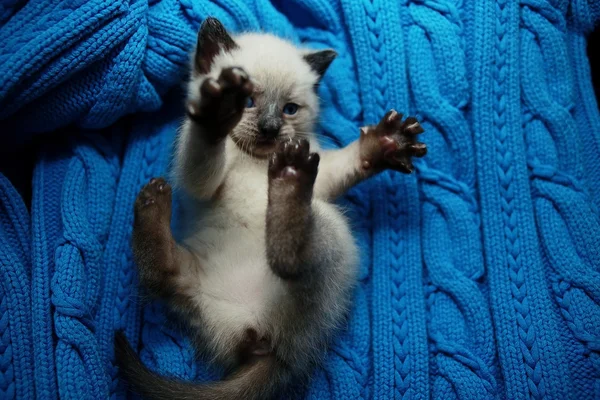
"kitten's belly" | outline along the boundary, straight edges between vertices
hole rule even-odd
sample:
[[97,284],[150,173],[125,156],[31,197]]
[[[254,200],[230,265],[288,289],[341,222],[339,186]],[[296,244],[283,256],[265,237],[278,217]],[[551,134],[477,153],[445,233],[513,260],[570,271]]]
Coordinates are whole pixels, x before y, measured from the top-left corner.
[[205,229],[197,235],[196,243],[203,243],[204,249],[197,249],[202,271],[197,278],[197,288],[194,292],[194,301],[202,309],[203,329],[215,346],[230,345],[231,339],[240,338],[250,326],[259,333],[269,331],[265,323],[270,319],[268,315],[285,293],[285,287],[280,279],[274,275],[268,266],[265,254],[264,231],[258,231],[246,228],[233,227],[229,229]]

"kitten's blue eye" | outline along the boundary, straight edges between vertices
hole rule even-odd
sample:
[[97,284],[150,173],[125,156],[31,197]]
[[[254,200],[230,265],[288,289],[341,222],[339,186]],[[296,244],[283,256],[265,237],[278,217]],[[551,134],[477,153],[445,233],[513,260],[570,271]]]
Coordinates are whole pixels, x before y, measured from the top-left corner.
[[255,105],[254,101],[252,97],[248,97],[247,101],[246,102],[246,108],[251,108],[255,107]]
[[288,103],[284,106],[283,113],[289,115],[294,115],[298,110],[298,105],[294,103]]

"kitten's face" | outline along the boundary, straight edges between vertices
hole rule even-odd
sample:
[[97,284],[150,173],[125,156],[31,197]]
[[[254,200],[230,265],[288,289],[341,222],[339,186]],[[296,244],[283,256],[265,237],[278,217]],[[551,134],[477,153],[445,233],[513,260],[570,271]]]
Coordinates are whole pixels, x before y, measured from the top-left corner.
[[[330,50],[311,52],[299,49],[287,42],[274,36],[265,34],[244,34],[233,39],[229,37],[222,37],[216,40],[221,43],[210,59],[206,61],[207,55],[206,50],[196,52],[195,69],[190,89],[197,92],[201,81],[208,76],[217,79],[222,69],[229,67],[241,67],[247,72],[255,85],[254,91],[246,106],[242,119],[232,132],[230,136],[240,149],[255,157],[264,158],[273,152],[278,141],[297,136],[312,139],[313,127],[318,114],[318,99],[315,89],[321,77],[335,56],[335,52]],[[228,35],[222,27],[216,32],[202,32],[208,29],[205,22],[199,34],[199,49],[207,49],[207,38],[214,42],[216,37]]]

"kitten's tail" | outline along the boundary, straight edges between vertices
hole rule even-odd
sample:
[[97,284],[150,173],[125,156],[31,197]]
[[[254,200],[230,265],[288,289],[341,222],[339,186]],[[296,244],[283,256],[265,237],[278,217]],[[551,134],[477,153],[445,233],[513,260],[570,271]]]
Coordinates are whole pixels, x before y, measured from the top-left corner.
[[263,357],[251,364],[241,367],[238,371],[222,381],[204,384],[196,384],[163,377],[149,370],[141,361],[122,332],[118,332],[115,336],[115,356],[122,375],[133,391],[150,400],[195,399],[193,400],[266,399],[273,398],[286,379],[281,368],[277,368],[275,357],[271,356]]

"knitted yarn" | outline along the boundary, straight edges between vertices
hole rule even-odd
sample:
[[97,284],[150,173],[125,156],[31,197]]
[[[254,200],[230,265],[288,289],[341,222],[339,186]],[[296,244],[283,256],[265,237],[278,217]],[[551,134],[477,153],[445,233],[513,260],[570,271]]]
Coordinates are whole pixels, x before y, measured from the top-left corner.
[[358,137],[358,127],[377,122],[390,107],[420,117],[430,154],[416,162],[416,175],[387,172],[354,188],[343,200],[362,254],[359,281],[348,326],[338,335],[323,366],[316,369],[306,399],[599,399],[600,391],[600,120],[586,56],[586,37],[600,17],[600,4],[593,0],[212,0],[7,0],[0,5],[0,152],[12,152],[34,142],[39,150],[33,174],[31,204],[27,204],[3,170],[0,174],[0,399],[96,399],[129,397],[113,363],[112,340],[115,331],[123,328],[149,368],[182,379],[202,381],[219,378],[219,372],[195,359],[191,344],[160,303],[147,298],[139,287],[130,247],[134,200],[140,188],[153,176],[168,174],[174,138],[182,117],[182,84],[198,26],[206,16],[216,16],[232,31],[265,30],[314,48],[334,48],[339,54],[319,87],[323,107],[318,131],[326,147],[344,146]]

